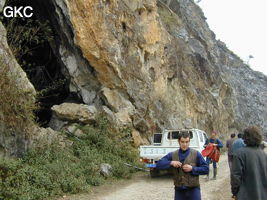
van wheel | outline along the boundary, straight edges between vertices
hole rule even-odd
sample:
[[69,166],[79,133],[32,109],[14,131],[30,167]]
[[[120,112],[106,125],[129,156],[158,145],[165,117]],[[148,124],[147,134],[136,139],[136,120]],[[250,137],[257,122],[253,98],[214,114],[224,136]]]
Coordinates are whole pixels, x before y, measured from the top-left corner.
[[160,173],[160,171],[156,169],[152,169],[151,171],[150,169],[150,177],[152,178],[157,177]]

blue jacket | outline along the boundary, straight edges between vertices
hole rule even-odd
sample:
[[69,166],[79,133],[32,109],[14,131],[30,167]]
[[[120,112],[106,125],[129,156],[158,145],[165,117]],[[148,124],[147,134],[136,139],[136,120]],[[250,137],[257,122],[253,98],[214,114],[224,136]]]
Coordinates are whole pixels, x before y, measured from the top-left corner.
[[[192,175],[202,175],[207,174],[209,170],[208,165],[201,154],[198,151],[197,153],[197,161],[196,166],[193,166],[192,171]],[[174,152],[171,152],[169,153],[163,157],[157,162],[156,167],[158,169],[167,169],[171,167],[170,162],[171,164],[172,158],[172,153]],[[186,151],[181,151],[183,150],[179,149],[179,154],[180,162],[182,162],[183,163],[188,155],[189,155],[190,149],[189,147]]]
[[237,141],[236,139],[232,145],[232,150],[233,154],[236,153],[239,148],[244,147],[246,146],[242,138],[238,138]]
[[[201,199],[200,189],[199,187],[191,188],[190,189],[190,193],[187,192],[188,188],[184,186],[177,188],[175,186],[175,200],[178,200],[186,196],[188,196],[185,198],[196,199]],[[192,171],[191,170],[192,175],[201,175],[208,174],[209,168],[207,163],[204,159],[202,155],[198,152],[197,153],[196,166],[193,166]],[[172,156],[173,152],[170,152],[159,160],[156,165],[156,168],[159,169],[168,169],[172,167],[170,164],[172,160]],[[180,148],[178,152],[180,161],[181,162],[183,163],[190,152],[190,148],[189,147],[186,151],[182,151]],[[183,193],[186,192],[188,193]]]

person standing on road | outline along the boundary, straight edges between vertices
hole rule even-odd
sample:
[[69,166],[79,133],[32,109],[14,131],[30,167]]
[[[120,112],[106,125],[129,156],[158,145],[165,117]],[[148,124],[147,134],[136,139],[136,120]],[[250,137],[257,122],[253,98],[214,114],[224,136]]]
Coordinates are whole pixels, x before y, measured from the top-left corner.
[[228,150],[228,162],[230,170],[231,173],[232,167],[232,162],[233,158],[232,145],[235,140],[235,138],[236,134],[234,133],[233,132],[230,136],[230,139],[227,140],[226,145],[226,146]]
[[259,128],[255,126],[250,126],[244,130],[244,134],[243,138],[246,145],[246,147],[241,148],[234,154],[233,161],[232,175],[231,188],[233,196],[238,200],[267,200],[267,154],[263,151],[259,147],[262,141],[262,134]]
[[[233,143],[232,146],[232,150],[233,156],[237,151],[237,150],[246,146],[246,143],[245,145],[243,138],[242,140],[243,136],[243,133],[238,133],[237,138]],[[230,172],[230,183],[232,186],[232,176]],[[234,195],[233,196],[234,198]]]
[[208,173],[208,165],[205,160],[200,153],[196,150],[189,148],[190,140],[190,132],[181,132],[178,137],[178,142],[180,146],[178,150],[169,153],[159,160],[156,165],[156,169],[165,169],[172,168],[175,188],[175,200],[201,200],[200,186],[199,179],[199,175],[203,175]]
[[243,138],[242,140],[243,134],[241,133],[239,133],[237,137],[239,137],[233,142],[232,146],[232,150],[233,154],[240,148],[247,146],[246,145],[244,142]]
[[[217,147],[218,152],[221,150],[219,149],[223,147],[223,143],[217,138],[218,136],[216,135],[218,135],[216,131],[212,131],[211,136],[210,138],[205,141],[205,143],[204,147],[206,147],[210,144],[212,144],[216,149]],[[213,163],[213,180],[216,180],[217,172],[217,163],[214,159],[213,161],[208,155],[206,158],[206,162],[208,163],[208,167],[211,162]],[[207,179],[208,181],[209,179],[209,174],[208,172]]]

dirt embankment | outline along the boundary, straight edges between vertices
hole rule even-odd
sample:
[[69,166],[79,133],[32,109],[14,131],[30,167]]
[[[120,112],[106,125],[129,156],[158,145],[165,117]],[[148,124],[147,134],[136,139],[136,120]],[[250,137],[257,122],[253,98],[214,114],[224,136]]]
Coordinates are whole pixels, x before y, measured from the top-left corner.
[[[59,199],[61,200],[152,200],[174,200],[174,195],[173,182],[171,176],[163,175],[156,178],[150,178],[147,173],[137,173],[132,180],[126,180],[114,181],[102,186],[94,188],[94,189],[91,193],[87,194],[70,196]],[[202,199],[205,200],[231,200],[230,181],[230,177],[228,164],[226,155],[222,155],[219,164],[217,180],[206,181],[206,176],[200,176]],[[213,175],[212,169],[210,174]]]

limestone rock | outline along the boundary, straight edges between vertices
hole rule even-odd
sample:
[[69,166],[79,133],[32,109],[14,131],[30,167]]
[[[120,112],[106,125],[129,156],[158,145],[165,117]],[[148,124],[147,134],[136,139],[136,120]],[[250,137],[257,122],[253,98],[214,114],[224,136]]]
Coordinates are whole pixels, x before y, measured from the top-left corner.
[[96,108],[93,105],[89,106],[85,104],[65,103],[62,104],[53,106],[52,109],[56,117],[61,121],[78,122],[86,124],[90,123],[89,124],[94,122],[97,112]]
[[61,148],[64,148],[72,145],[72,141],[68,140],[63,134],[59,134],[61,133],[50,128],[41,128],[37,126],[35,126],[31,128],[31,133],[35,134],[31,136],[30,141],[30,146],[33,147],[38,146],[55,144],[60,145]]
[[5,4],[5,0],[0,0],[0,10],[1,12]]
[[79,137],[83,136],[84,134],[84,133],[81,129],[80,130],[78,126],[80,126],[78,124],[72,124],[68,126],[64,129],[66,130],[74,135],[74,136]]
[[103,162],[100,166],[100,174],[104,176],[105,177],[106,177],[110,176],[112,168],[110,164],[104,163]]
[[16,84],[18,88],[26,92],[32,93],[34,96],[36,93],[36,92],[33,86],[27,77],[26,73],[24,72],[17,62],[9,47],[7,43],[6,36],[6,31],[2,23],[0,23],[0,47],[0,52],[1,62],[5,63],[8,67],[12,76],[16,77],[17,84]]
[[24,133],[18,133],[11,129],[7,127],[0,121],[0,156],[22,156],[25,152],[27,149],[29,145],[29,140],[25,135]]
[[65,125],[68,125],[68,121],[65,121],[57,117],[56,114],[53,113],[49,123],[48,126],[53,129],[53,130],[58,131],[62,130]]
[[[9,47],[7,43],[6,35],[6,31],[2,23],[0,22],[0,66],[2,69],[2,65],[6,65],[9,71],[8,71],[11,77],[16,77],[16,85],[19,90],[23,91],[33,97],[36,93],[35,89],[28,79],[26,74],[21,68],[17,62]],[[0,110],[0,156],[1,155],[21,156],[27,149],[29,144],[29,138],[27,138],[26,133],[22,131],[15,131],[13,130],[1,121],[3,117]],[[5,1],[0,1],[0,8],[3,6]],[[0,104],[0,109],[2,109]]]
[[141,118],[137,118],[136,121],[134,118],[133,122],[133,126],[138,130],[140,130],[140,132],[144,132],[148,131],[149,127],[149,126],[145,119]]
[[103,114],[104,112],[110,122],[114,124],[116,124],[116,117],[114,113],[113,113],[111,109],[110,109],[106,106],[102,106]]
[[[242,61],[229,50],[225,46],[222,42],[216,41],[215,35],[209,28],[204,15],[200,8],[192,1],[170,1],[169,9],[157,0],[135,1],[124,0],[122,4],[120,1],[73,1],[57,0],[57,8],[61,7],[64,17],[68,19],[74,34],[74,44],[81,49],[83,57],[89,61],[90,65],[95,71],[96,79],[101,86],[104,104],[109,107],[116,122],[126,125],[133,123],[133,127],[140,128],[141,134],[147,134],[153,132],[153,127],[166,128],[179,128],[194,127],[202,129],[208,132],[215,129],[224,134],[234,129],[241,130],[247,122],[252,123],[258,123],[262,126],[267,127],[262,120],[265,116],[258,112],[254,115],[250,111],[246,114],[240,109],[246,109],[240,107],[243,97],[247,101],[254,97],[243,95],[241,99],[236,91],[240,83],[233,83],[233,79],[239,79],[237,72],[229,81],[228,77],[232,70],[241,71],[244,65]],[[262,97],[257,99],[257,104],[250,104],[254,110],[259,110],[257,106],[264,103],[266,91],[263,87]],[[69,68],[72,74],[81,70],[76,67],[75,70]],[[254,83],[265,85],[266,81]],[[167,0],[160,1],[166,4]],[[253,74],[255,81],[257,75]],[[154,121],[152,126],[149,121]]]
[[150,143],[145,139],[141,137],[141,135],[137,130],[133,129],[132,131],[133,145],[135,147],[139,147],[141,145],[146,145]]

